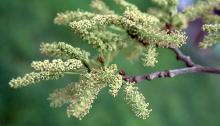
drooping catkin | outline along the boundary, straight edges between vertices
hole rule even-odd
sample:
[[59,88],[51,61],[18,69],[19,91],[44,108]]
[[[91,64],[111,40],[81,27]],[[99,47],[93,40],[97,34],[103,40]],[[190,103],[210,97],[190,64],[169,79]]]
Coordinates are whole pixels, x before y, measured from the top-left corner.
[[125,85],[125,99],[130,106],[131,106],[132,110],[135,114],[137,116],[144,119],[148,118],[150,113],[153,110],[149,109],[148,110],[149,103],[147,103],[145,102],[145,98],[142,93],[139,92],[137,87],[132,83],[127,82]]

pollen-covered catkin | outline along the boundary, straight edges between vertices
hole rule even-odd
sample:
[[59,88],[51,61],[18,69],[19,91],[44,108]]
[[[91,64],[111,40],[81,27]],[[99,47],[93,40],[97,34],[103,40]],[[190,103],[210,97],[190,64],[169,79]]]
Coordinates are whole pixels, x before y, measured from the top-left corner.
[[77,101],[77,95],[81,86],[79,83],[73,82],[69,84],[63,88],[60,88],[55,90],[49,95],[48,99],[50,102],[50,106],[55,108],[63,106],[64,104],[68,104],[72,102]]
[[132,111],[134,112],[137,117],[145,119],[149,117],[149,115],[152,110],[150,109],[148,109],[149,103],[147,103],[145,102],[145,98],[142,93],[139,92],[137,87],[132,83],[126,82],[125,87],[125,99],[130,106],[132,107]]
[[97,12],[95,13],[104,14],[114,14],[114,11],[110,10],[108,6],[101,0],[92,0],[91,5],[90,3],[91,8],[92,8]]
[[108,83],[110,88],[109,91],[110,94],[115,97],[116,95],[117,97],[118,93],[122,86],[123,82],[122,76],[118,74],[118,72],[117,65],[114,64],[112,65],[108,68],[105,69],[106,77],[105,76],[107,83]]
[[54,23],[60,25],[69,25],[69,23],[73,21],[77,21],[87,19],[95,16],[97,14],[89,12],[85,12],[85,11],[83,12],[79,10],[77,11],[67,11],[62,13],[58,13],[56,18],[54,19]]
[[157,59],[158,54],[155,46],[151,45],[150,45],[144,50],[143,54],[143,58],[142,58],[144,66],[149,67],[154,67],[157,62],[158,62]]
[[14,78],[9,82],[9,85],[14,88],[18,88],[30,85],[31,84],[33,84],[41,81],[42,80],[55,80],[61,78],[59,77],[63,77],[63,74],[59,72],[52,72],[48,71],[45,71],[41,72],[32,72],[27,74],[22,77]]
[[209,15],[213,14],[212,11],[216,6],[217,8],[219,1],[220,3],[220,0],[209,0],[207,1],[199,1],[194,5],[188,7],[183,11],[183,15],[184,14],[186,18],[188,18],[189,21],[192,21],[198,18],[202,18],[207,16],[205,15]]
[[199,45],[200,47],[205,49],[206,48],[212,46],[217,43],[219,43],[220,37],[219,35],[220,31],[220,24],[207,24],[203,25],[203,31],[209,32],[208,33],[207,37],[206,35],[203,41],[199,43],[201,44]]
[[90,53],[82,49],[75,47],[72,46],[66,43],[62,42],[54,42],[52,43],[43,43],[40,45],[40,49],[41,53],[49,56],[53,56],[58,58],[67,59],[77,59],[82,61],[87,60],[89,59]]
[[52,62],[49,62],[49,60],[39,61],[33,61],[31,65],[35,70],[39,71],[43,71],[58,72],[69,72],[78,70],[83,69],[83,65],[81,61],[79,60],[73,59],[69,59],[66,61],[65,62],[60,59],[54,59],[56,60],[52,60]]

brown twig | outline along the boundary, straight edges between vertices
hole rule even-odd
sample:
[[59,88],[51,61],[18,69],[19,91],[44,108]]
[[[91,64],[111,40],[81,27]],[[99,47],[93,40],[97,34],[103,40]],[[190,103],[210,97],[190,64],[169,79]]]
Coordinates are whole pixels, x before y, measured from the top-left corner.
[[[118,73],[123,77],[123,80],[131,82],[135,82],[136,83],[147,80],[153,80],[159,78],[171,78],[179,75],[191,73],[203,73],[216,74],[220,74],[220,68],[211,67],[203,66],[196,64],[192,61],[191,57],[184,54],[183,54],[181,50],[177,48],[168,48],[173,51],[176,55],[177,60],[183,61],[186,65],[187,66],[183,68],[179,68],[170,70],[166,70],[152,73],[143,75],[131,76],[126,75],[126,74],[123,70]],[[132,33],[128,32],[128,35],[132,36],[130,37],[136,40],[144,46],[146,46],[147,45],[145,40],[139,39],[137,35],[132,35]],[[167,29],[167,27],[165,28],[169,31],[171,29]]]
[[180,49],[176,48],[170,48],[176,55],[176,59],[179,60],[183,61],[184,63],[185,61],[186,66],[189,67],[193,67],[195,64],[192,60],[190,56],[188,56],[184,55]]
[[197,65],[196,65],[192,67],[178,68],[179,69],[168,70],[156,72],[144,75],[132,76],[128,76],[126,75],[122,76],[125,81],[133,82],[137,83],[145,80],[150,80],[148,81],[153,80],[159,78],[171,78],[179,75],[191,73],[205,73],[216,74],[220,74],[220,69],[218,68],[208,67]]

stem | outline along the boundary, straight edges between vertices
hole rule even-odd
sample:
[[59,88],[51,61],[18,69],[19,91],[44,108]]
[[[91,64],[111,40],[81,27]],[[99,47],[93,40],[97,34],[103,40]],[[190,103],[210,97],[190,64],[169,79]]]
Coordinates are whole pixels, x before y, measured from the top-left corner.
[[190,56],[187,56],[182,53],[180,49],[176,48],[170,48],[176,55],[176,59],[179,60],[180,60],[184,62],[185,62],[186,66],[189,67],[193,67],[195,64],[192,60]]
[[170,70],[168,70],[156,72],[144,75],[131,76],[123,75],[123,80],[131,82],[133,82],[137,83],[145,80],[150,80],[148,81],[153,80],[159,78],[171,78],[179,75],[191,73],[205,73],[216,74],[220,74],[220,70],[219,68],[207,67],[198,65],[194,65],[196,66],[190,67],[181,68]]
[[[147,80],[153,80],[159,78],[171,78],[179,75],[191,73],[203,73],[216,74],[220,74],[220,68],[210,67],[204,66],[198,65],[200,64],[195,64],[192,60],[190,56],[185,55],[180,49],[176,48],[168,48],[176,54],[176,59],[181,61],[185,63],[186,65],[187,66],[183,68],[179,68],[170,70],[166,70],[152,73],[143,75],[130,76],[126,75],[126,74],[122,69],[119,73],[122,77],[124,81],[134,82],[136,83]],[[140,38],[136,35],[132,35],[132,33],[128,32],[127,32],[131,37],[144,46],[147,46],[147,42],[145,40],[139,39]],[[167,29],[168,31],[167,35],[168,34],[172,31],[171,27],[167,27],[169,25],[166,25],[166,31]]]

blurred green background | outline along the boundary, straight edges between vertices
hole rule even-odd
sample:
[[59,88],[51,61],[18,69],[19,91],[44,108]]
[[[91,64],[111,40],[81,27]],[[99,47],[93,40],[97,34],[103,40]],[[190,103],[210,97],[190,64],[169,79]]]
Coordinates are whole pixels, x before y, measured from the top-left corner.
[[[76,36],[75,36],[71,30],[65,27],[53,25],[53,20],[57,12],[61,12],[67,10],[75,10],[79,8],[88,11],[90,0],[0,0],[0,126],[24,126],[28,125],[37,126],[71,126],[136,126],[196,126],[220,126],[220,76],[216,75],[212,75],[192,74],[179,76],[171,79],[158,79],[150,82],[146,81],[138,85],[145,96],[147,101],[150,102],[150,106],[153,110],[149,119],[143,120],[136,117],[131,111],[129,107],[124,101],[122,92],[118,97],[113,98],[108,94],[107,90],[103,90],[94,104],[92,109],[88,115],[81,121],[74,118],[67,118],[65,107],[56,109],[50,108],[47,100],[48,94],[57,88],[62,87],[78,77],[67,77],[58,81],[45,81],[35,85],[19,89],[11,89],[8,84],[9,80],[13,77],[15,77],[31,71],[30,64],[32,60],[40,60],[44,58],[39,52],[39,46],[41,42],[65,41],[73,45],[89,49],[89,47]],[[155,69],[144,68],[139,61],[131,63],[119,56],[114,62],[119,64],[119,68],[124,69],[130,74],[138,74],[160,70],[179,67],[185,65],[176,61],[174,55],[167,49],[160,50],[159,62]],[[139,6],[142,11],[146,10],[151,5],[149,1],[141,0],[133,0],[132,2]],[[106,0],[107,4],[118,11],[118,7],[114,5],[111,0]],[[199,63],[204,61],[195,54],[191,54]],[[220,52],[216,48],[213,57]],[[218,58],[214,58],[216,62],[220,61]],[[182,50],[187,51],[187,46]],[[214,65],[220,65],[218,63]]]

